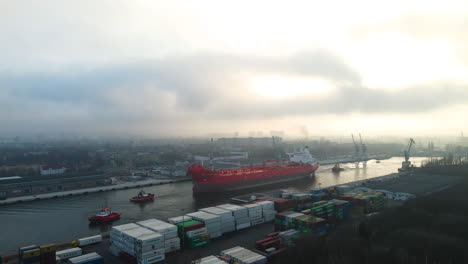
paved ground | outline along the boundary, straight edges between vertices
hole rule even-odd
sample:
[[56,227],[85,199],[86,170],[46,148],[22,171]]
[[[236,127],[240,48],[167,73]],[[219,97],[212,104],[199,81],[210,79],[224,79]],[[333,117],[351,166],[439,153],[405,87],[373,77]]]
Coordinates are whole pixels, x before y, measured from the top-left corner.
[[364,186],[374,189],[381,189],[390,191],[395,192],[402,192],[409,193],[413,194],[417,196],[421,196],[430,194],[434,192],[440,191],[454,185],[462,181],[462,177],[452,176],[436,175],[417,173],[413,175],[401,176],[397,178],[390,179],[383,181],[378,181],[367,183],[366,182]]

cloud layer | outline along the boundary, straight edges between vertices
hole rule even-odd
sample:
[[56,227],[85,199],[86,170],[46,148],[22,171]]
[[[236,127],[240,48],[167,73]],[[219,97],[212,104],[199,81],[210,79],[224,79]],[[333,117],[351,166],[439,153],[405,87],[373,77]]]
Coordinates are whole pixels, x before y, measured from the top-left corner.
[[[324,114],[377,113],[400,113],[407,114],[430,111],[449,106],[468,103],[468,90],[465,84],[447,81],[417,85],[394,91],[373,89],[362,85],[358,74],[338,56],[328,51],[317,50],[312,52],[299,53],[288,57],[248,57],[219,54],[204,54],[181,57],[170,57],[158,60],[136,61],[124,64],[116,64],[94,69],[71,69],[56,72],[0,73],[0,85],[3,91],[0,95],[1,121],[17,127],[34,129],[59,128],[63,130],[104,131],[109,130],[144,127],[149,124],[158,124],[162,127],[185,124],[189,127],[192,123],[203,120],[222,121],[265,120],[288,117],[319,116]],[[252,93],[248,89],[250,75],[275,74],[326,79],[336,88],[327,95],[318,98],[313,95],[306,95],[278,100],[246,95]]]

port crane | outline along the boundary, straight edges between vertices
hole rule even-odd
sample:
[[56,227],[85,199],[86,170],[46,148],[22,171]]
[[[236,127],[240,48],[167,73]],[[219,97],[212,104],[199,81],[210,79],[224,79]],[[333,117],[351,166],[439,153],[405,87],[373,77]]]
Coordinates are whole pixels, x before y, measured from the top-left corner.
[[406,170],[406,169],[410,168],[411,164],[410,160],[409,162],[410,156],[410,155],[413,144],[416,144],[412,137],[410,139],[406,150],[404,150],[404,156],[405,160],[402,163],[402,170]]
[[363,143],[362,138],[360,133],[359,132],[360,142],[362,154],[361,152],[361,160],[366,161],[367,161],[368,157],[367,156],[367,145]]
[[354,138],[354,136],[355,135],[351,134],[353,143],[355,148],[355,157],[358,162],[359,162],[360,151],[360,147],[356,142]]
[[363,143],[362,137],[360,133],[359,134],[359,144],[354,138],[354,136],[355,135],[351,134],[353,143],[355,148],[355,152],[354,157],[355,155],[355,160],[357,163],[362,162],[365,166],[365,162],[368,160],[367,153],[367,145]]

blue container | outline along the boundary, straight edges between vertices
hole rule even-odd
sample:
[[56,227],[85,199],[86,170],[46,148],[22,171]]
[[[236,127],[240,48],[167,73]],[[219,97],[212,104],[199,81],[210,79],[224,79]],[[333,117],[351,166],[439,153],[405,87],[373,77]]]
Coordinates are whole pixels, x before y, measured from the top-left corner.
[[321,197],[318,195],[313,195],[315,194],[311,195],[311,200],[312,198],[313,202],[317,202],[321,200]]

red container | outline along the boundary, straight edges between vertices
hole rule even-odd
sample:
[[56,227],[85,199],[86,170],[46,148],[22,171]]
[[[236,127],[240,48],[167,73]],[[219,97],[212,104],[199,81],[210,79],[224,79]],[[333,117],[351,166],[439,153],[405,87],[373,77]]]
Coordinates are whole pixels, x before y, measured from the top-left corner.
[[275,232],[268,234],[267,237],[275,237],[279,235],[279,232]]
[[188,226],[184,226],[184,232],[190,231],[198,229],[205,227],[205,224],[202,222],[200,222],[200,223]]
[[264,250],[272,247],[277,248],[280,246],[280,242],[279,239],[274,239],[276,240],[271,240],[262,244],[261,245],[261,249]]

